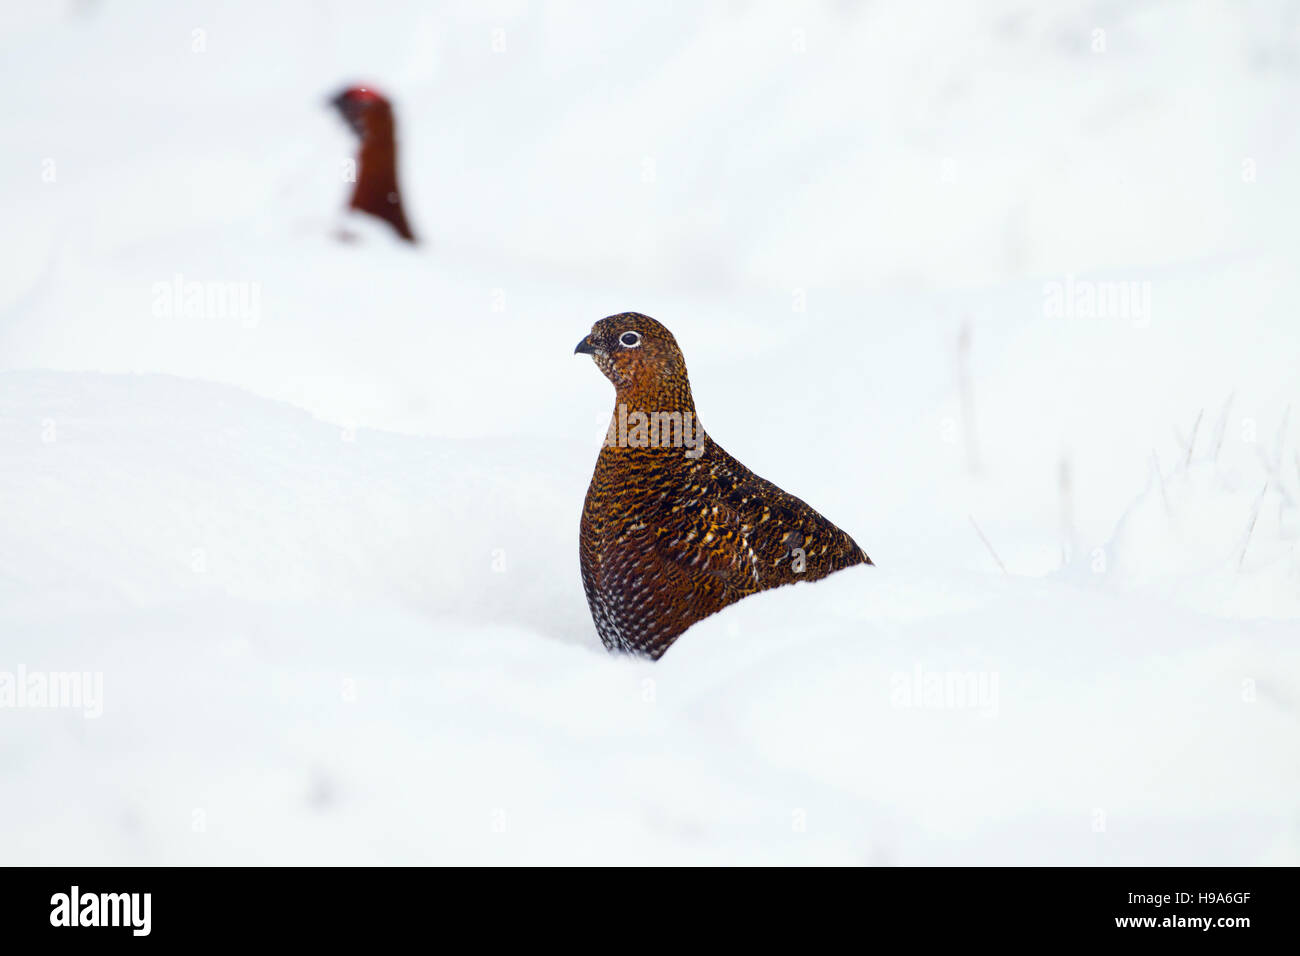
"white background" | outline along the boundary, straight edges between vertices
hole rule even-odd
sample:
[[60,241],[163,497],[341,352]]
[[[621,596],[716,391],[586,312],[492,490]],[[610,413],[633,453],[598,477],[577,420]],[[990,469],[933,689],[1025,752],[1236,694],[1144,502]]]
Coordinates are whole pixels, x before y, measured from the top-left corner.
[[[1300,457],[1300,232],[1300,13],[1294,3],[718,3],[603,10],[587,4],[118,3],[83,0],[0,10],[0,74],[5,94],[0,190],[0,670],[102,671],[105,712],[0,708],[0,861],[19,863],[441,862],[1300,863]],[[755,596],[694,627],[658,665],[607,656],[596,641],[577,575],[577,520],[613,392],[574,344],[606,313],[647,312],[672,329],[686,354],[702,423],[732,454],[846,528],[879,565]],[[395,101],[406,209],[422,245],[396,243],[382,224],[348,222],[359,241],[339,242],[352,136],[324,101],[349,82],[373,83]],[[157,314],[155,298],[175,280],[256,287],[256,316]],[[1151,296],[1147,316],[1052,315],[1049,288],[1135,282]],[[995,692],[977,700],[910,693],[930,681],[971,677]]]

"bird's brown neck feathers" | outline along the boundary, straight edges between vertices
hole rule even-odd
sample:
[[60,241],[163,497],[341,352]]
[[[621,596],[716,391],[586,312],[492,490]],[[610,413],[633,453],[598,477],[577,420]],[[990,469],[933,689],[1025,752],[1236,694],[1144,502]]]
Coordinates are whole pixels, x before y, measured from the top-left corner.
[[689,382],[684,375],[668,377],[642,374],[625,386],[616,389],[616,406],[625,405],[629,411],[656,412],[690,412],[694,417],[695,408]]
[[365,132],[362,136],[358,161],[357,180],[350,202],[350,207],[371,214],[388,222],[403,239],[414,241],[415,237],[407,221],[402,204],[396,169],[396,145],[393,121],[391,115],[368,116]]
[[615,402],[606,442],[601,457],[607,457],[607,453],[630,464],[627,456],[647,455],[689,461],[683,454],[698,449],[703,450],[706,435],[698,420],[688,378],[684,372],[666,364],[650,363],[639,368],[629,381],[616,386]]

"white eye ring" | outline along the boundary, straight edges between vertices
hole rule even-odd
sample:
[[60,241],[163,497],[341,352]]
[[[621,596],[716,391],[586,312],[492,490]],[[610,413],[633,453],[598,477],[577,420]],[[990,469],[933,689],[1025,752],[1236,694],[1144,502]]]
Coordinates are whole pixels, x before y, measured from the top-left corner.
[[625,347],[630,348],[638,347],[641,341],[641,337],[639,333],[630,330],[623,332],[619,339],[620,343]]

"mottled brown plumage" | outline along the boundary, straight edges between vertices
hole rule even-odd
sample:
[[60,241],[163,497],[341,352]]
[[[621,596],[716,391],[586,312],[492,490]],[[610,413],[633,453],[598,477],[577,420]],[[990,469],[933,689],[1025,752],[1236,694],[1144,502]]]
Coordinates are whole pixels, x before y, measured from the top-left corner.
[[588,354],[616,387],[615,412],[584,503],[580,536],[580,560],[584,589],[598,634],[607,648],[658,658],[691,624],[752,593],[802,580],[816,580],[845,567],[872,562],[853,539],[802,501],[749,471],[708,437],[698,425],[684,359],[671,333],[657,321],[635,312],[600,319],[574,351]]
[[395,123],[392,106],[386,98],[370,87],[350,87],[334,97],[331,102],[360,139],[355,185],[349,204],[351,208],[380,218],[389,223],[401,238],[411,242],[417,241],[407,221],[402,203],[397,174]]

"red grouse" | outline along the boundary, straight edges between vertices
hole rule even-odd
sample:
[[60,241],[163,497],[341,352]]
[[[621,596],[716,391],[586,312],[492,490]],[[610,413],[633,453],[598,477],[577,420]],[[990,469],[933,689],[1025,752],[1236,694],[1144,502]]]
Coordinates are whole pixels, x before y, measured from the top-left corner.
[[358,86],[346,89],[331,100],[331,104],[336,108],[360,139],[355,185],[349,205],[353,209],[370,214],[388,222],[401,238],[412,242],[416,241],[403,209],[397,176],[395,127],[393,109],[388,100],[372,88]]
[[658,658],[691,625],[749,594],[802,580],[816,580],[845,567],[873,563],[851,537],[802,501],[748,470],[704,433],[697,420],[683,355],[671,333],[657,321],[639,313],[623,313],[599,320],[574,351],[590,355],[616,389],[616,409],[585,500],[580,529],[580,564],[585,593],[597,631],[606,648]]

